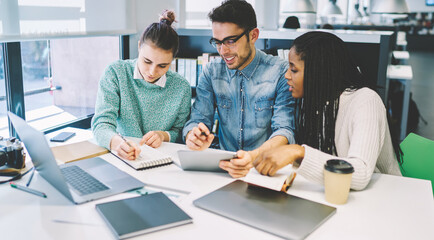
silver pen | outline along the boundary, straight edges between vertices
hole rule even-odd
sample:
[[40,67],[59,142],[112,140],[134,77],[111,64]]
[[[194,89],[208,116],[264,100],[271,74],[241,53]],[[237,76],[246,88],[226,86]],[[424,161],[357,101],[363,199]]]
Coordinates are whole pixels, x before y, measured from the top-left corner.
[[118,134],[127,145],[128,143],[128,146],[132,147],[130,143],[124,138],[124,136],[119,133]]

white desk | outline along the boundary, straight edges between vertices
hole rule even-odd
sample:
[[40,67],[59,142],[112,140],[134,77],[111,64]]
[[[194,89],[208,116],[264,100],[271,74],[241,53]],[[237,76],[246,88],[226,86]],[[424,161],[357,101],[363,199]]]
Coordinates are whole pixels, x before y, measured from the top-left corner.
[[393,51],[392,54],[394,59],[398,61],[400,65],[408,65],[410,56],[408,51]]
[[[347,205],[337,206],[337,213],[333,216],[310,235],[307,239],[434,239],[434,203],[432,189],[429,181],[378,174],[374,174],[373,178],[365,191],[351,191]],[[36,173],[30,187],[46,192],[48,198],[46,199],[14,189],[7,185],[0,185],[0,227],[1,239],[114,239],[113,235],[95,210],[95,204],[137,195],[127,193],[80,205],[74,205]],[[275,236],[208,212],[193,206],[193,200],[234,180],[226,173],[186,172],[173,165],[137,172],[110,154],[106,154],[102,158],[146,183],[191,193],[174,201],[194,219],[194,223],[136,237],[135,239],[280,239]],[[322,186],[307,181],[298,175],[289,193],[301,197],[326,204]],[[160,150],[168,152],[177,160],[176,150],[185,148],[185,145],[164,143]],[[25,184],[29,175],[25,177],[17,183]]]

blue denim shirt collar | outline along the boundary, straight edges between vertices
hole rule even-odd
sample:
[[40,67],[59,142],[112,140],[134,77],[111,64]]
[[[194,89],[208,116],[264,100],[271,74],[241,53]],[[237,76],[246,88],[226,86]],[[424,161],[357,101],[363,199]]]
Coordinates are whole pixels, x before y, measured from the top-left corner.
[[237,72],[241,72],[249,81],[251,77],[252,77],[260,61],[260,56],[258,56],[262,53],[260,52],[255,49],[255,56],[253,60],[242,70],[234,69],[230,69],[226,67],[231,78],[233,78]]

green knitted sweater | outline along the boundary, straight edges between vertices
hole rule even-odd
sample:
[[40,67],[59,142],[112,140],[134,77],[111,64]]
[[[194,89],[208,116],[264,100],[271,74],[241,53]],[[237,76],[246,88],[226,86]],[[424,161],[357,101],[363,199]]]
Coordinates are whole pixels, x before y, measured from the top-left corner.
[[107,67],[104,74],[100,80],[95,109],[95,114],[92,120],[92,130],[95,138],[99,145],[109,149],[111,138],[118,132],[126,136],[136,137],[140,138],[149,131],[167,131],[170,135],[171,142],[176,142],[180,135],[182,129],[189,116],[191,103],[191,89],[189,83],[182,77],[178,74],[170,71],[166,73],[167,80],[164,88],[147,82],[142,79],[134,79],[133,74],[137,59],[132,60],[118,60]]

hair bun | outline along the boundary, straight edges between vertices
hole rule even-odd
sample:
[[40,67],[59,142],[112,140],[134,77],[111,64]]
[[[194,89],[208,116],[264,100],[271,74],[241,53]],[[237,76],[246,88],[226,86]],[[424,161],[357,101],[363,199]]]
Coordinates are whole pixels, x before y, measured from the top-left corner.
[[161,23],[166,23],[167,25],[171,26],[174,21],[175,23],[175,14],[173,10],[166,10],[160,15],[160,19],[159,19]]

